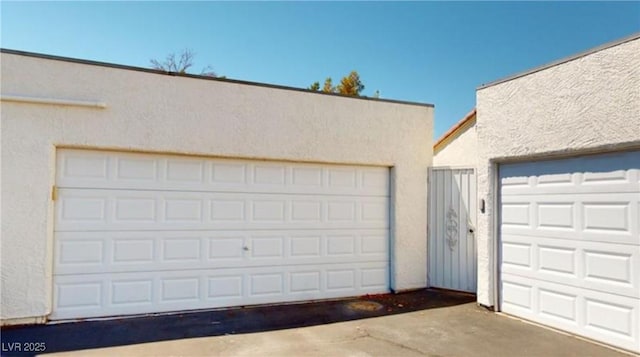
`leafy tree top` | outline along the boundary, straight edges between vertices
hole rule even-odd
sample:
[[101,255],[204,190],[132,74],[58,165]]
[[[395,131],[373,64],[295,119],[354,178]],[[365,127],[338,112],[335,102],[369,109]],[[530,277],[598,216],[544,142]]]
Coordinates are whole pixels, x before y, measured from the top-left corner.
[[321,91],[327,93],[335,93],[352,96],[360,96],[365,87],[360,78],[359,74],[355,70],[350,72],[347,76],[343,77],[338,85],[334,87],[331,76],[325,79],[324,84],[321,89],[319,82],[315,82],[307,89],[314,91]]

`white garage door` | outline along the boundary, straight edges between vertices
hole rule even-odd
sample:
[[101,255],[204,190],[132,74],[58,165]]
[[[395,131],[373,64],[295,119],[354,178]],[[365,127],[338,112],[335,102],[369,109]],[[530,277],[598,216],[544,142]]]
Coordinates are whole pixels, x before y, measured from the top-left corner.
[[640,151],[561,160],[504,165],[500,165],[501,197],[501,311],[640,353]]
[[59,150],[57,157],[57,188],[55,231],[54,302],[52,319],[109,316],[339,297],[388,292],[389,193],[388,168],[239,160],[78,150]]

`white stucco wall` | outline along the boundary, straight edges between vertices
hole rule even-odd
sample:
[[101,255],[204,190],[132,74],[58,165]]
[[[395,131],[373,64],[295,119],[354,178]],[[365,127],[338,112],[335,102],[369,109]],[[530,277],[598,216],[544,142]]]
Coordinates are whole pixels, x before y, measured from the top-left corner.
[[391,250],[392,289],[399,290],[424,287],[426,283],[426,169],[432,164],[433,107],[348,98],[290,90],[208,80],[172,76],[4,53],[1,56],[2,94],[49,98],[102,101],[108,105],[105,109],[69,106],[17,103],[4,100],[1,107],[2,188],[1,269],[1,318],[4,323],[36,321],[51,311],[53,215],[51,190],[54,180],[56,147],[106,148],[110,149],[317,162],[392,166]]
[[477,167],[478,153],[477,133],[476,130],[475,125],[471,125],[462,131],[458,133],[443,147],[438,150],[434,151],[433,166],[468,167],[474,168]]
[[640,147],[640,36],[632,40],[517,78],[477,90],[477,129],[479,153],[478,178],[478,199],[486,199],[486,213],[478,216],[478,302],[488,306],[494,306],[495,260],[495,206],[497,166],[500,162],[565,156]]

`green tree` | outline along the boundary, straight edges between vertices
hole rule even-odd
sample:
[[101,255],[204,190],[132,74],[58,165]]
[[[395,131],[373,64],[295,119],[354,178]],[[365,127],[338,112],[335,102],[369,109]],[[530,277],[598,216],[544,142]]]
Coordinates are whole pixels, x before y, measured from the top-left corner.
[[[321,91],[327,93],[335,93],[352,96],[360,96],[365,87],[360,78],[356,70],[350,72],[350,74],[342,78],[338,86],[333,86],[332,78],[330,77],[326,78],[323,86],[322,87]],[[319,82],[315,82],[308,88],[309,90],[318,91],[320,90],[320,86]]]
[[351,71],[349,75],[342,78],[340,83],[337,87],[337,92],[341,94],[353,96],[360,96],[360,93],[364,90],[365,86],[361,81],[359,75],[356,71]]
[[332,79],[329,77],[327,78],[326,78],[323,86],[322,91],[326,93],[335,93],[336,89],[333,85],[332,83]]

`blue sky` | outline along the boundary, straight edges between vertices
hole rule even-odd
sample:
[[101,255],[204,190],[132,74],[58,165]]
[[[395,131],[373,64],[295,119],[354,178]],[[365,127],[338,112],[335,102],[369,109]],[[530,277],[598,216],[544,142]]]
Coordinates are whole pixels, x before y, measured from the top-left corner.
[[210,64],[217,73],[229,78],[299,87],[305,87],[330,75],[336,81],[353,69],[358,71],[366,87],[363,94],[371,96],[378,89],[383,98],[431,103],[436,105],[435,137],[439,136],[475,106],[475,90],[479,85],[568,56],[640,31],[640,2],[239,2],[3,2],[0,6],[2,24],[1,47],[6,48],[145,67],[151,58],[163,59],[168,53],[188,48],[196,53],[195,72]]

